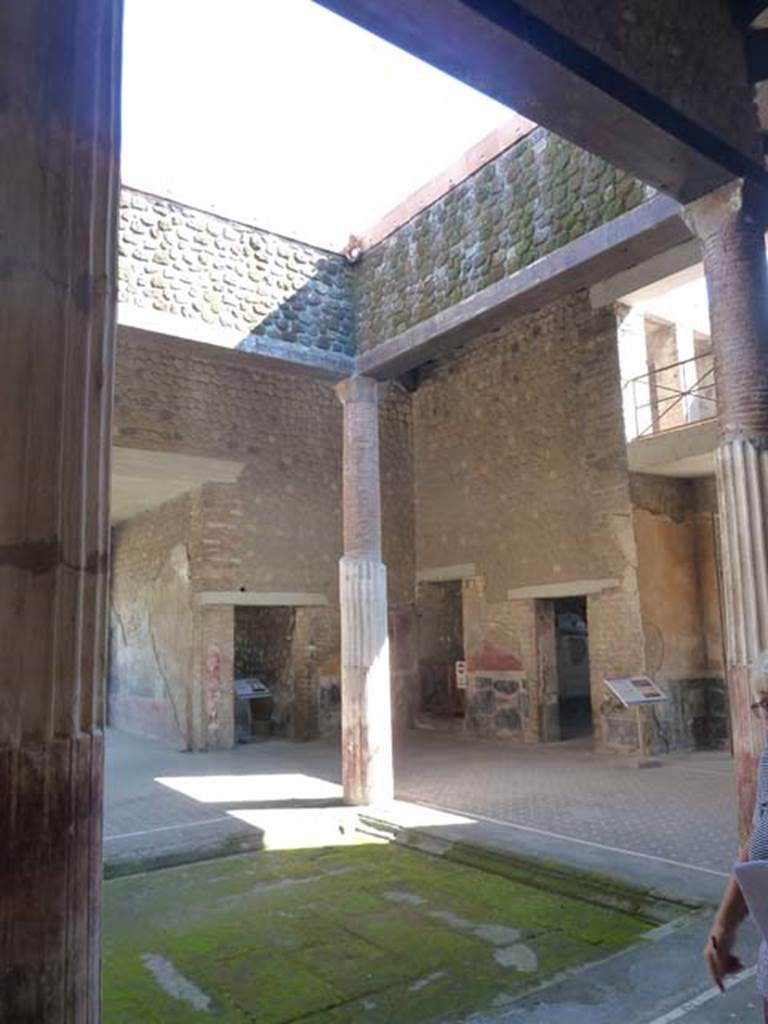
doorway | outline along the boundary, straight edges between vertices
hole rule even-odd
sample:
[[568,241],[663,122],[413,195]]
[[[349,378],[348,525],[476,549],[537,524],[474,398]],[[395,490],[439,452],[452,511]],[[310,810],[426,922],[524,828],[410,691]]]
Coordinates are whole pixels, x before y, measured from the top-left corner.
[[555,599],[553,603],[554,609],[559,723],[561,741],[593,735],[588,639],[587,604],[586,596]]
[[295,608],[279,606],[236,606],[234,620],[234,689],[236,738],[238,742],[246,742],[252,738],[273,735],[283,736],[290,735],[294,710],[291,665],[292,647],[295,623]]
[[421,713],[434,719],[450,720],[464,717],[465,710],[465,694],[456,685],[456,662],[464,659],[462,591],[462,581],[420,582],[418,590],[418,613],[420,708]]

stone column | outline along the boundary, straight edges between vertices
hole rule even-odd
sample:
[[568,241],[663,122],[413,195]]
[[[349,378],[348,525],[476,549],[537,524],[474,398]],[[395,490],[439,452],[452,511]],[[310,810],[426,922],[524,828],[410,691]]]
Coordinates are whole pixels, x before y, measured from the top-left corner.
[[3,356],[0,377],[0,861],[0,1019],[17,1024],[92,1024],[100,1019],[99,971],[104,689],[108,597],[109,465],[113,364],[122,3],[118,0],[24,0],[0,5],[0,350]]
[[392,738],[389,652],[388,647],[386,570],[381,558],[381,514],[379,460],[378,392],[376,380],[355,376],[336,386],[344,408],[343,461],[343,496],[344,552],[340,565],[343,797],[348,804],[363,805],[387,802],[393,798]]
[[701,240],[708,288],[720,426],[720,441],[716,456],[722,560],[726,666],[738,784],[740,833],[748,833],[753,802],[756,764],[765,741],[763,726],[750,714],[751,690],[750,666],[759,652],[768,648],[768,336],[768,283],[764,237],[765,221],[757,195],[747,183],[734,182],[693,203],[686,211],[685,220]]

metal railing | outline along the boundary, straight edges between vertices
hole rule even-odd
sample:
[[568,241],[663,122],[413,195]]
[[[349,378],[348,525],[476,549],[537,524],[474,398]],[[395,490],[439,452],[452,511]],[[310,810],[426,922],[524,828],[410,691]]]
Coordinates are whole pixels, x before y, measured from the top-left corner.
[[628,391],[629,397],[629,411],[634,413],[634,437],[647,436],[667,430],[717,417],[717,400],[712,352],[708,351],[691,358],[655,368],[625,382],[625,406]]

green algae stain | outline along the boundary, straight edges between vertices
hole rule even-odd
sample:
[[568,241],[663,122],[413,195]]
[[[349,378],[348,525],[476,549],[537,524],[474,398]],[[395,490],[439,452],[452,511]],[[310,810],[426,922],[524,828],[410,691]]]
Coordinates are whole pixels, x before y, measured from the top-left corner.
[[[108,881],[104,887],[104,1024],[204,1022],[279,1024],[300,1019],[314,1024],[368,1021],[431,1022],[491,1009],[501,993],[509,1000],[555,973],[615,951],[639,939],[649,926],[637,917],[467,865],[393,846],[373,845],[316,850],[257,853]],[[208,1010],[197,1009],[163,988],[146,966],[146,957],[161,958],[209,1000]]]

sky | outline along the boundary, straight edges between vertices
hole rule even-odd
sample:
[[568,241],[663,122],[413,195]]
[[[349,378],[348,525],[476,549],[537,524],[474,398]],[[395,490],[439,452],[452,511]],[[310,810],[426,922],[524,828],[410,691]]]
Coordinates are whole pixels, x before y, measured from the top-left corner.
[[512,115],[510,110],[307,0],[126,0],[124,61],[122,182],[329,248],[342,248],[350,234],[359,234]]

